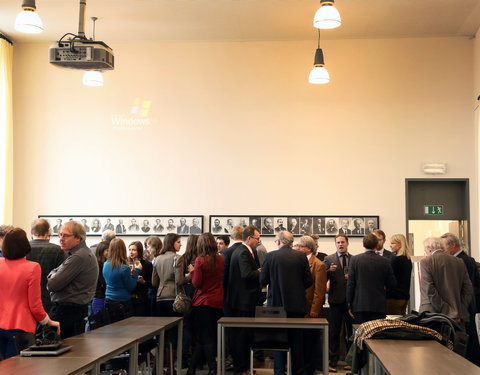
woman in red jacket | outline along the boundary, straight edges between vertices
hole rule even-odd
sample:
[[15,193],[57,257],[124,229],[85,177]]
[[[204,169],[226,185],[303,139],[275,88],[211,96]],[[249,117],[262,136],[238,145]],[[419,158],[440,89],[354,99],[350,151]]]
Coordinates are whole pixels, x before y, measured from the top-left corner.
[[208,375],[216,375],[215,349],[217,321],[222,315],[222,311],[224,303],[224,293],[222,281],[222,277],[224,266],[224,261],[222,256],[218,255],[216,243],[214,236],[210,233],[205,233],[199,236],[197,244],[198,256],[195,261],[194,268],[189,264],[189,269],[192,275],[192,283],[195,289],[192,302],[193,306],[193,324],[194,349],[190,365],[188,371],[188,375],[194,375],[195,371],[203,352],[209,368]]
[[40,284],[41,270],[39,263],[26,260],[25,256],[32,250],[25,231],[19,228],[14,228],[5,235],[2,248],[4,258],[0,258],[0,285],[2,285],[2,302],[0,306],[0,348],[3,358],[8,358],[17,354],[13,337],[21,333],[28,332],[35,333],[37,322],[46,325],[57,327],[57,333],[61,332],[59,322],[51,320],[42,305]]

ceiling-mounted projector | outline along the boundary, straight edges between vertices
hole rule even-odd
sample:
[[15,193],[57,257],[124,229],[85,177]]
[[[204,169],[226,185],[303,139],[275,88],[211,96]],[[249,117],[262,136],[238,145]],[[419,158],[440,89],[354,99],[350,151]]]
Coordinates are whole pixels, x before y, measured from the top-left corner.
[[109,70],[114,69],[114,57],[112,49],[106,44],[100,41],[93,41],[85,39],[77,39],[69,41],[60,41],[51,46],[49,52],[50,63],[59,66],[67,68],[90,70]]
[[[54,43],[49,50],[49,62],[57,66],[74,69],[87,70],[110,70],[114,69],[114,59],[113,50],[104,42],[86,38],[84,29],[85,21],[85,16],[86,0],[80,0],[79,23],[79,28],[78,35],[71,33],[67,33],[61,37],[59,41]],[[94,23],[97,18],[92,16]],[[68,35],[70,38],[64,40]]]

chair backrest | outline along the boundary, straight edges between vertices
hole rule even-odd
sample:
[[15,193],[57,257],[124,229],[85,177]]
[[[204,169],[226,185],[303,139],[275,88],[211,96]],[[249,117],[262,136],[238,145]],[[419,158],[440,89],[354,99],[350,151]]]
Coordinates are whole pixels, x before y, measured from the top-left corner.
[[278,318],[285,318],[287,317],[286,312],[283,307],[258,306],[256,306],[255,315],[255,317],[259,317]]
[[35,336],[33,333],[29,332],[24,332],[14,336],[14,340],[17,352],[19,355],[21,351],[28,348],[29,347],[35,345]]

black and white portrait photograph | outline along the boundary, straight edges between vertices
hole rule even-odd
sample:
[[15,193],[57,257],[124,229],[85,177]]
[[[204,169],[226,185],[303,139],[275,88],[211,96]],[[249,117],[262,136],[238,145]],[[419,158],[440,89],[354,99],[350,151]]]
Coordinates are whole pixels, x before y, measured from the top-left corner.
[[365,233],[365,226],[363,218],[356,217],[358,218],[353,218],[353,224],[352,235],[364,235]]
[[378,225],[378,219],[374,217],[365,217],[365,234],[371,233],[374,230],[379,228]]
[[348,227],[350,227],[351,220],[350,218],[342,217],[343,218],[339,218],[340,223],[340,227],[337,234],[350,235],[352,234],[352,230]]
[[334,235],[338,234],[338,221],[337,223],[338,218],[335,218],[329,217],[327,218],[326,219],[325,230],[325,234],[330,235]]
[[313,221],[313,217],[301,217],[300,220],[301,224],[300,229],[300,234],[304,235],[305,234],[309,234],[313,233],[313,227],[312,225]]
[[325,233],[325,218],[323,217],[316,217],[314,218],[313,229],[313,233],[319,235],[324,235]]
[[287,230],[293,234],[295,235],[299,235],[300,233],[300,221],[299,217],[288,217],[288,225]]
[[274,217],[274,229],[277,234],[277,232],[286,231],[287,229],[287,217]]

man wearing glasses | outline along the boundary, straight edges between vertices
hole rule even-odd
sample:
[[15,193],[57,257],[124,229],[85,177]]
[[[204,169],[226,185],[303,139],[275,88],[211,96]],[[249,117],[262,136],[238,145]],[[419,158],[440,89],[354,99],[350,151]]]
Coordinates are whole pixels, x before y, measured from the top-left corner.
[[[232,312],[233,316],[238,317],[255,317],[255,307],[262,304],[259,277],[261,269],[259,263],[256,251],[257,246],[261,243],[259,229],[254,226],[247,226],[244,230],[242,235],[243,243],[234,250],[230,260],[228,286],[226,293],[226,305]],[[240,375],[247,375],[250,367],[249,358],[250,349],[253,339],[253,329],[238,328],[233,330],[232,335],[236,338],[232,350],[234,365],[234,373]]]
[[68,256],[64,262],[58,267],[52,270],[48,276],[47,287],[50,292],[50,297],[52,302],[52,306],[49,314],[51,318],[60,322],[62,340],[63,339],[85,332],[85,318],[88,314],[88,304],[93,298],[96,288],[98,273],[98,263],[94,253],[87,247],[85,242],[86,234],[84,227],[81,223],[74,221],[68,221],[61,229],[59,234],[61,250],[67,252]]

